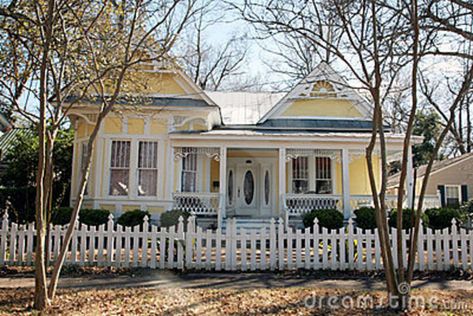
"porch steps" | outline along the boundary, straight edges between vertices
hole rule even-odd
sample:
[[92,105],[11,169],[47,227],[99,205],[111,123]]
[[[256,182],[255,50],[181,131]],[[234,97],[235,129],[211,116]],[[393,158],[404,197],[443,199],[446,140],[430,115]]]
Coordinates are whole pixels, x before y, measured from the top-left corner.
[[[237,229],[241,229],[242,228],[249,231],[256,230],[260,230],[261,228],[265,228],[269,230],[270,226],[270,218],[264,219],[242,218],[236,218],[236,225]],[[222,232],[226,232],[227,226],[227,220],[224,220],[222,224]]]

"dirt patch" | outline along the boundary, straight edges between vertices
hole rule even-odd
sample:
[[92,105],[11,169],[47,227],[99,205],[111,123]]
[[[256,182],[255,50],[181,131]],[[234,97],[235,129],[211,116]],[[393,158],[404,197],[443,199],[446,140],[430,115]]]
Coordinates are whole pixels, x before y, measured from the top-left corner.
[[[94,290],[59,290],[57,298],[45,315],[73,315],[96,314],[121,315],[125,314],[142,315],[213,315],[218,314],[241,315],[258,315],[262,314],[281,315],[367,315],[379,314],[389,315],[385,308],[386,296],[384,292],[376,291],[330,290],[318,290],[298,288],[282,289],[235,290],[195,289],[177,289],[155,290],[136,288],[132,289]],[[412,315],[429,315],[444,314],[467,315],[473,313],[473,291],[445,291],[415,290],[412,295],[429,299],[436,298],[444,301],[433,304],[429,302],[408,313]],[[29,289],[17,289],[15,290],[0,290],[0,314],[20,314],[27,315],[35,313],[31,307],[33,291]],[[355,302],[361,298],[372,297],[373,305],[358,306]],[[344,306],[335,304],[329,305],[327,300],[331,297],[339,298],[340,303],[342,299],[349,305]],[[346,297],[351,298],[354,302],[351,306]]]

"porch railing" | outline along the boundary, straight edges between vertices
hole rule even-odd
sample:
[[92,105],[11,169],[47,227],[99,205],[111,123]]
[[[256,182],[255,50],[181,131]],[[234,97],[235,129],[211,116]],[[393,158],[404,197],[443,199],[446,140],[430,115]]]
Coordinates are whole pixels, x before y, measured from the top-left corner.
[[[350,206],[353,211],[361,207],[365,206],[369,207],[373,206],[373,200],[371,195],[350,195]],[[427,195],[424,197],[423,208],[425,210],[431,208],[436,208],[441,206],[441,203],[439,197],[435,195]],[[397,195],[386,195],[386,205],[388,209],[392,209],[397,208]],[[407,204],[407,199],[405,198],[402,206],[406,208],[409,207]],[[417,206],[418,196],[416,196],[416,201],[415,205]]]
[[342,209],[342,195],[330,195],[308,194],[295,194],[289,193],[286,194],[285,205],[289,216],[292,216],[309,212],[315,209],[327,209],[331,208]]
[[194,215],[209,215],[216,216],[220,201],[220,194],[211,192],[174,192],[173,195],[173,208],[182,210],[187,211]]
[[[341,195],[330,195],[308,194],[298,194],[288,193],[283,197],[282,202],[286,211],[286,215],[291,217],[300,215],[304,213],[309,212],[315,209],[322,209],[335,208],[341,210],[343,209],[343,200]],[[352,211],[364,206],[368,207],[373,206],[373,200],[371,195],[350,195],[350,207]],[[424,199],[423,208],[425,209],[437,207],[441,207],[439,197],[435,195],[427,195]],[[388,209],[392,209],[397,207],[397,195],[386,195],[386,204]],[[404,202],[404,207],[407,207],[407,199]]]

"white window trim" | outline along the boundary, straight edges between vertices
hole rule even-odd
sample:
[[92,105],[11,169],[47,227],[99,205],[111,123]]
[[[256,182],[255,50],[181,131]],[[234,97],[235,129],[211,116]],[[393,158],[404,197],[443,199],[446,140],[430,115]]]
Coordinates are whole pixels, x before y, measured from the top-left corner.
[[[165,137],[158,135],[124,135],[116,134],[118,135],[104,137],[103,139],[105,143],[106,152],[104,154],[103,167],[107,170],[105,170],[103,182],[104,184],[103,198],[108,199],[112,199],[116,201],[132,200],[149,201],[163,198],[163,190],[164,186],[160,186],[159,175],[160,170],[164,170],[165,159],[160,159],[159,157],[160,153],[164,153],[165,149]],[[157,196],[139,196],[137,193],[137,180],[136,180],[138,172],[138,156],[137,154],[139,141],[154,141],[158,142],[158,159]],[[128,195],[115,196],[109,194],[110,176],[110,165],[112,141],[131,141],[130,158],[130,174]]]
[[458,202],[460,206],[463,200],[462,191],[462,185],[452,184],[446,184],[444,185],[445,191],[445,206],[447,206],[447,202],[448,198],[447,193],[447,188],[457,188],[458,190]]
[[[331,162],[331,174],[332,190],[332,194],[336,194],[336,172],[334,159],[326,156],[319,156],[315,155],[308,155],[303,157],[308,157],[309,183],[309,191],[315,191],[316,187],[316,171],[315,165],[316,157],[320,157],[329,158]],[[288,165],[288,188],[290,193],[294,193],[292,188],[293,176],[293,170],[292,159]]]

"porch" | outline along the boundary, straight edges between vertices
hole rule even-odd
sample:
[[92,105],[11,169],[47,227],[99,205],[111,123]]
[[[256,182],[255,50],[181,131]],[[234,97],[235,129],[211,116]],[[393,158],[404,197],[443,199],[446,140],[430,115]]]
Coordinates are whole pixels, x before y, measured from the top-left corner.
[[[254,220],[259,224],[269,222],[271,218],[283,218],[286,225],[300,223],[301,215],[314,209],[335,208],[344,214],[345,219],[352,217],[353,211],[360,207],[373,205],[363,148],[297,148],[289,147],[267,148],[234,146],[206,147],[183,147],[172,147],[174,159],[171,167],[174,171],[172,200],[173,208],[187,211],[199,218],[213,222],[220,228],[227,218],[234,218],[247,221]],[[405,207],[412,204],[413,194],[412,163],[408,168],[407,189]],[[440,206],[438,196],[426,196],[424,204],[425,208]],[[397,203],[397,195],[388,195],[385,200],[389,208],[394,208]],[[375,159],[376,174],[379,179],[379,160]],[[399,154],[399,150],[391,150],[390,155],[395,158]]]

